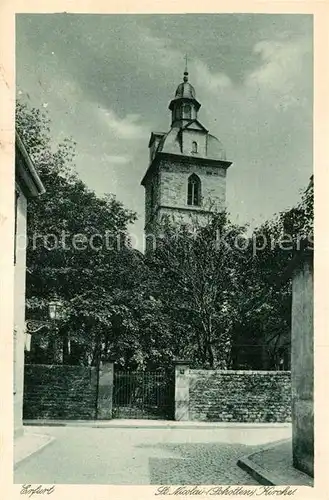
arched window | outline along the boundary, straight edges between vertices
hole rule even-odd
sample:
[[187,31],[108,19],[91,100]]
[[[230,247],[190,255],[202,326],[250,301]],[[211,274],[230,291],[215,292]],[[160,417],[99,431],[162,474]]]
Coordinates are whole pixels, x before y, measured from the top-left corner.
[[154,185],[152,182],[150,192],[150,200],[151,210],[153,210],[155,203],[155,194]]
[[199,206],[201,205],[201,183],[200,179],[196,174],[192,174],[188,179],[188,194],[187,203],[188,205]]
[[192,153],[197,153],[198,151],[198,146],[196,141],[193,141],[192,144]]
[[175,115],[174,118],[178,120],[179,119],[181,118],[181,109],[180,107],[176,107],[175,111]]
[[185,104],[183,110],[184,114],[184,118],[191,119],[191,106],[189,104]]

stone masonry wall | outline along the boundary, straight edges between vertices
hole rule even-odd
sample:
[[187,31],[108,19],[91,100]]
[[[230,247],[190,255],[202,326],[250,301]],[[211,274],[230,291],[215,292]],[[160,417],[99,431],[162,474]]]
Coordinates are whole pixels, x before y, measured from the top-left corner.
[[187,185],[188,177],[194,173],[199,176],[201,183],[202,209],[209,210],[212,205],[212,210],[216,209],[223,209],[225,205],[226,189],[226,171],[222,168],[211,166],[202,165],[202,159],[200,159],[200,164],[188,163],[166,160],[161,162],[160,173],[160,206],[171,206],[184,209],[190,208],[187,204]]
[[[201,224],[207,221],[208,214],[217,210],[221,210],[225,208],[226,198],[226,169],[219,165],[207,164],[200,156],[198,164],[194,161],[188,162],[175,158],[169,159],[162,159],[158,168],[157,172],[150,175],[145,186],[145,234],[147,235],[146,248],[147,251],[152,248],[151,241],[156,240],[157,226],[161,221],[163,216],[173,217],[178,221],[187,223],[191,223],[191,215],[197,218]],[[200,207],[192,206],[187,205],[188,181],[189,176],[194,173],[199,176],[201,183],[201,197],[202,201]],[[150,195],[153,190],[153,196]]]
[[95,415],[97,380],[95,368],[77,366],[57,365],[25,365],[24,382],[24,395],[23,418],[28,419],[94,419]]
[[276,372],[272,371],[232,371],[210,370],[189,370],[189,419],[201,421],[240,422],[291,422],[291,372],[283,371]]

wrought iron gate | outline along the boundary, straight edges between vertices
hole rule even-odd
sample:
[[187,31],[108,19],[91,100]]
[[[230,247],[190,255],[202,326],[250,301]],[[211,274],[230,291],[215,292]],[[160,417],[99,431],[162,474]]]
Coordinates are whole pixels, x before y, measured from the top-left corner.
[[159,419],[174,419],[174,380],[172,375],[164,372],[114,372],[113,412],[113,418]]

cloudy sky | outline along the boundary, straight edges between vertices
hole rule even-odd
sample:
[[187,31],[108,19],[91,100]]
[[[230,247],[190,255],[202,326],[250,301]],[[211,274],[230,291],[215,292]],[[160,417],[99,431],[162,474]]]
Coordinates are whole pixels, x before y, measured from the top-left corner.
[[189,60],[189,79],[196,89],[197,98],[202,105],[199,120],[224,143],[228,159],[234,161],[227,174],[227,203],[233,219],[240,223],[249,222],[253,226],[296,203],[312,172],[312,95],[313,75],[312,17],[307,15],[228,14],[222,15],[128,15],[24,14],[16,17],[16,79],[20,97],[34,106],[47,109],[52,122],[52,136],[57,142],[71,135],[77,143],[76,170],[84,182],[97,193],[112,192],[128,207],[138,212],[139,220],[132,231],[141,239],[144,221],[144,188],[139,185],[148,164],[148,141],[151,131],[168,131],[170,123],[168,104],[183,76],[185,53]]

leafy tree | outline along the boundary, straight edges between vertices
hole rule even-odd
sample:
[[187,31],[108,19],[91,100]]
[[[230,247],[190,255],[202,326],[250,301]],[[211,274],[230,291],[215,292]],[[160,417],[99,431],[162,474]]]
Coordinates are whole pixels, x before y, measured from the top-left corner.
[[310,185],[302,195],[300,203],[296,206],[279,214],[271,220],[266,222],[256,229],[251,239],[252,256],[240,279],[246,279],[245,287],[252,292],[252,297],[247,293],[244,300],[239,301],[240,305],[240,320],[235,330],[234,367],[239,359],[247,359],[251,368],[275,367],[285,350],[289,356],[291,320],[291,278],[286,275],[287,268],[296,251],[313,247],[313,178]]
[[232,331],[235,315],[233,298],[239,285],[239,271],[246,257],[243,250],[246,240],[244,233],[244,228],[230,223],[225,213],[217,213],[210,216],[206,224],[200,224],[196,219],[185,225],[165,220],[161,225],[162,235],[154,255],[150,259],[150,265],[155,268],[158,276],[158,296],[164,306],[164,310],[170,315],[180,336],[176,342],[177,355],[190,358],[196,365],[212,368],[216,367],[228,368],[231,350]]
[[96,339],[103,329],[108,328],[112,310],[106,307],[114,303],[112,287],[121,265],[120,248],[129,247],[127,226],[136,219],[135,214],[127,209],[112,195],[98,197],[75,175],[73,166],[75,145],[70,139],[54,148],[51,143],[49,132],[49,119],[39,111],[17,102],[16,126],[46,188],[46,194],[39,199],[32,200],[28,206],[27,291],[27,307],[29,316],[43,315],[48,302],[56,293],[64,303],[66,316],[62,324],[62,333],[70,332],[71,339],[95,349]]
[[231,224],[226,213],[212,214],[204,225],[192,218],[189,224],[164,220],[158,229],[162,236],[148,264],[155,269],[158,282],[155,293],[164,311],[170,319],[172,328],[179,334],[175,343],[171,343],[176,356],[191,359],[195,366],[229,368],[276,368],[279,356],[289,343],[291,315],[291,279],[282,279],[299,241],[307,237],[311,242],[313,222],[313,189],[311,184],[298,205],[261,225],[251,236],[247,237],[246,228]]
[[[43,181],[47,191],[45,195],[30,202],[28,210],[27,289],[27,316],[44,317],[48,302],[56,292],[64,303],[65,315],[61,322],[61,335],[67,350],[68,338],[74,347],[68,362],[95,364],[100,359],[114,358],[120,368],[139,369],[154,369],[171,366],[175,358],[189,358],[194,366],[209,368],[264,368],[264,351],[270,353],[269,368],[273,368],[282,337],[290,332],[290,314],[291,282],[281,279],[299,241],[312,240],[313,216],[313,184],[309,186],[298,205],[261,225],[250,237],[245,228],[231,223],[226,213],[213,213],[203,225],[192,217],[189,224],[164,219],[159,230],[161,236],[156,251],[145,256],[130,248],[127,228],[137,217],[111,194],[99,198],[76,176],[74,169],[75,144],[70,138],[55,147],[50,139],[50,122],[48,116],[17,102],[16,125]],[[290,240],[281,244],[288,233]]]

